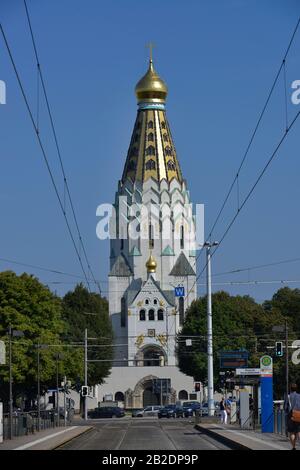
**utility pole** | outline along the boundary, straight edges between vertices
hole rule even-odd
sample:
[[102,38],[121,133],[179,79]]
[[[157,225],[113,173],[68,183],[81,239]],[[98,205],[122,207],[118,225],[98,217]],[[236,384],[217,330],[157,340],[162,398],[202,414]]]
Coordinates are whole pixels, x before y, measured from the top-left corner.
[[286,397],[288,397],[289,391],[289,351],[288,332],[288,322],[286,318],[285,320],[285,348],[286,352],[285,359],[286,379]]
[[40,345],[38,342],[37,349],[37,401],[38,419],[38,431],[40,431]]
[[218,245],[218,242],[209,243],[207,242],[203,245],[206,247],[207,257],[207,359],[208,385],[208,389],[207,393],[208,397],[208,416],[214,416],[215,409],[214,402],[214,388],[213,365],[213,337],[212,314],[212,309],[211,286],[211,247]]
[[10,324],[8,329],[9,339],[9,439],[13,439],[13,394],[12,385],[13,381],[12,374],[12,337],[20,337],[24,335],[24,333],[23,332],[19,330],[15,330],[11,328]]
[[[84,385],[87,386],[87,347],[88,337],[87,328],[85,328],[84,348]],[[87,396],[84,396],[84,419],[87,420]]]
[[10,324],[9,326],[9,438],[12,439],[13,418],[13,403],[12,384],[12,343],[11,345],[12,329]]

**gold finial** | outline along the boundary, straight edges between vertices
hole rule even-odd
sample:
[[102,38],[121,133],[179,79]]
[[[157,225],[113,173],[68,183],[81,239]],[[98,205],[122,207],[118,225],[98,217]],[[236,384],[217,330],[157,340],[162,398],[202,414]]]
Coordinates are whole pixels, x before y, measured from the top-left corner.
[[140,80],[137,84],[135,88],[135,92],[139,103],[141,102],[152,103],[165,103],[168,91],[167,87],[163,80],[159,76],[155,70],[153,64],[153,44],[151,43],[146,47],[149,47],[150,54],[149,65],[148,69],[146,73]]
[[152,255],[152,252],[150,252],[150,256],[147,262],[146,263],[147,272],[150,273],[155,273],[156,271],[157,265],[156,261]]

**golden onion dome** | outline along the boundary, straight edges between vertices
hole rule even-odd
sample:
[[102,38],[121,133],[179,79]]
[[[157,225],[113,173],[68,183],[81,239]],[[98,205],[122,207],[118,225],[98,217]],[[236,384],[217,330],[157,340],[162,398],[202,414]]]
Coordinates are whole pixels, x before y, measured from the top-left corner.
[[150,273],[155,273],[156,271],[157,265],[156,261],[152,255],[152,253],[146,263],[147,272]]
[[156,72],[153,66],[153,62],[150,57],[149,63],[149,67],[146,73],[140,80],[135,87],[135,91],[138,101],[139,102],[160,103],[164,103],[166,99],[168,91],[167,87],[165,83],[159,76]]

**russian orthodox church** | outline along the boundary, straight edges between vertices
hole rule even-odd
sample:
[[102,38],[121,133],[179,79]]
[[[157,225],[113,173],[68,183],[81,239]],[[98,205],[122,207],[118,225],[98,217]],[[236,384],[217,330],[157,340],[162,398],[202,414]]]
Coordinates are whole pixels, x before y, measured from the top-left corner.
[[183,178],[166,114],[165,105],[168,91],[165,83],[155,71],[151,56],[147,72],[136,85],[135,91],[138,103],[138,109],[122,177],[119,182],[114,205],[117,221],[111,221],[111,233],[115,233],[110,242],[109,309],[114,332],[114,346],[115,356],[111,374],[100,388],[102,398],[109,396],[118,401],[123,401],[126,408],[134,408],[195,398],[193,378],[182,374],[177,367],[176,350],[177,336],[184,320],[186,309],[196,297],[196,233],[195,220],[190,207],[190,198],[186,182]]

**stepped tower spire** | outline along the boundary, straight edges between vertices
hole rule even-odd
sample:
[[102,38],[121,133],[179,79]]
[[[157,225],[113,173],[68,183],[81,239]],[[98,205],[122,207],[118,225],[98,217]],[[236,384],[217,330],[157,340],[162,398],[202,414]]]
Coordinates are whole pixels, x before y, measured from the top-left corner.
[[178,161],[175,148],[165,110],[165,104],[168,92],[167,86],[157,73],[154,68],[151,52],[147,73],[139,80],[135,88],[135,91],[138,103],[138,111],[136,120],[132,135],[122,179],[123,182],[127,179],[134,181],[144,182],[151,178],[159,182],[163,180],[170,181],[175,178],[177,181],[182,182],[182,175]]

